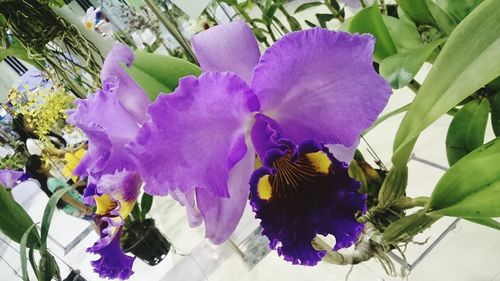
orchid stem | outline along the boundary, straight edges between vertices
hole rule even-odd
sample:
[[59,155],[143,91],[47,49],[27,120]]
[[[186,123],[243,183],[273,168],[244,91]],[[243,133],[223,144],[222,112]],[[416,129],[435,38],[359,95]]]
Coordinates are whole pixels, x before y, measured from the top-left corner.
[[348,253],[340,253],[332,250],[333,247],[329,245],[319,237],[314,238],[312,242],[312,246],[317,250],[321,250],[326,251],[326,255],[323,259],[323,261],[328,263],[340,265],[352,265],[360,263],[368,260],[374,256],[375,252],[371,244],[371,237],[377,232],[373,224],[369,223],[366,223],[364,232],[363,232],[361,240],[356,243],[354,250]]
[[359,0],[361,4],[362,7],[364,8],[368,6],[366,2],[364,1],[366,0]]
[[383,14],[387,14],[387,10],[386,7],[385,2],[384,0],[380,0],[380,6],[382,15]]
[[340,11],[339,11],[331,5],[329,0],[325,0],[324,3],[330,11],[334,17],[338,19],[339,21],[343,23],[345,20],[345,18],[341,15]]

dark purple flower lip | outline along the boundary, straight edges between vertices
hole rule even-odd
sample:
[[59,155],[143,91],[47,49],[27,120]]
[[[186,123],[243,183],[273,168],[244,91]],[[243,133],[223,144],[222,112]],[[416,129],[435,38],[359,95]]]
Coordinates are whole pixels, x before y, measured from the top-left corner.
[[[359,193],[360,183],[348,176],[346,164],[337,160],[324,146],[314,141],[309,140],[303,142],[298,146],[288,146],[284,151],[275,147],[270,149],[266,154],[266,160],[263,167],[256,170],[253,174],[250,181],[251,189],[250,203],[257,218],[261,219],[262,234],[270,239],[270,247],[275,250],[287,260],[295,264],[314,265],[322,259],[325,252],[316,250],[311,246],[311,242],[317,234],[326,235],[331,234],[336,237],[335,249],[345,248],[355,243],[364,226],[355,220],[355,215],[366,210],[365,202],[367,197]],[[284,140],[276,143],[291,143]]]

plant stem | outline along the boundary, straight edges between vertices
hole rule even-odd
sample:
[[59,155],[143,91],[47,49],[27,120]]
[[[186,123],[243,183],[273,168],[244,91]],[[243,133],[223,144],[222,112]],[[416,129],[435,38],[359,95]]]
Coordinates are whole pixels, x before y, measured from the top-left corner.
[[341,22],[343,23],[345,20],[345,19],[337,9],[330,4],[330,0],[325,0],[324,3],[325,5],[335,17],[336,18]]
[[268,32],[268,34],[272,37],[270,38],[274,41],[272,42],[275,42],[277,41],[277,39],[274,34],[272,29],[271,25],[266,25]]
[[384,0],[380,0],[380,6],[382,15],[383,14],[387,14],[387,10],[386,7],[385,2]]
[[421,84],[415,80],[413,79],[412,79],[407,86],[416,94],[417,94],[421,86]]
[[368,6],[366,2],[364,1],[366,0],[359,0],[361,4],[362,7],[364,8]]
[[184,50],[187,56],[194,62],[199,65],[195,55],[190,46],[182,35],[177,28],[175,24],[165,17],[165,16],[156,4],[151,0],[144,0],[147,5],[153,12],[164,26],[176,40]]

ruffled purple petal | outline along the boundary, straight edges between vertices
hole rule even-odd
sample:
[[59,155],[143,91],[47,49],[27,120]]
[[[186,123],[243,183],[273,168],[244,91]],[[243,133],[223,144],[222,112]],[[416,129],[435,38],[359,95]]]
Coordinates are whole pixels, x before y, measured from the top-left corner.
[[232,23],[216,26],[209,29],[192,37],[192,44],[203,71],[218,71],[222,72],[227,71],[235,73],[248,83],[251,81],[253,71],[259,60],[260,56],[260,51],[256,40],[252,32],[245,22],[241,21],[234,21]]
[[354,35],[317,28],[288,34],[265,51],[255,70],[251,85],[261,104],[262,112],[276,121],[289,139],[296,143],[310,138],[326,144],[342,144],[348,147],[355,142],[361,132],[370,126],[387,103],[391,90],[387,82],[374,71],[372,64],[374,41],[371,35]]
[[223,197],[229,197],[227,184],[230,170],[246,154],[247,148],[244,141],[245,137],[245,131],[251,116],[251,111],[256,105],[256,98],[243,80],[234,74],[226,73],[208,72],[197,78],[191,76],[181,79],[178,87],[175,92],[169,95],[161,95],[148,110],[151,120],[145,123],[138,134],[137,140],[129,146],[129,152],[135,158],[139,172],[146,184],[145,191],[153,195],[164,195],[177,189],[185,193],[193,188],[204,188],[214,196]]
[[132,268],[135,257],[131,257],[124,254],[121,247],[120,243],[121,231],[121,227],[117,234],[111,242],[104,247],[97,250],[93,250],[89,249],[88,251],[102,256],[98,260],[90,262],[94,268],[94,272],[98,273],[101,278],[115,279],[119,279],[124,280],[129,278],[133,273]]
[[86,176],[90,175],[94,176],[98,179],[102,174],[114,173],[117,170],[127,169],[131,170],[135,167],[124,148],[125,144],[129,143],[136,136],[139,129],[139,122],[121,103],[118,92],[120,88],[118,85],[122,82],[116,79],[104,80],[103,89],[94,94],[90,95],[87,99],[78,101],[76,109],[69,112],[68,122],[72,123],[81,129],[86,135],[89,141],[89,149],[77,167],[75,168],[74,173],[80,176]]
[[333,144],[325,145],[328,149],[334,156],[335,158],[341,162],[345,163],[350,164],[353,158],[357,148],[359,145],[359,138],[358,140],[353,143],[353,144],[349,146],[345,146],[341,144]]
[[142,180],[138,174],[134,172],[130,172],[124,170],[118,171],[113,174],[109,174],[103,175],[100,179],[98,183],[97,190],[100,194],[107,194],[113,199],[117,201],[123,201],[127,203],[132,203],[136,201],[138,197],[140,192],[140,188],[142,184]]
[[366,211],[366,196],[358,193],[360,183],[348,176],[347,165],[335,159],[331,153],[319,143],[312,141],[305,141],[298,147],[290,147],[288,151],[283,151],[282,156],[275,159],[271,166],[266,165],[255,171],[250,180],[251,191],[250,202],[256,217],[261,220],[262,234],[269,238],[271,248],[276,250],[286,260],[295,264],[310,265],[316,265],[324,256],[326,252],[315,250],[311,245],[311,241],[319,234],[324,235],[333,234],[336,239],[335,250],[348,247],[356,242],[364,226],[355,220],[355,214]]
[[24,173],[22,171],[6,170],[0,170],[0,184],[2,184],[6,189],[10,189],[17,185],[19,181],[24,178],[23,177]]
[[203,217],[205,225],[205,237],[215,244],[220,244],[227,240],[232,234],[236,228],[241,218],[247,202],[249,191],[249,185],[248,181],[255,167],[255,152],[249,150],[244,159],[238,162],[231,171],[228,182],[229,192],[229,198],[225,198],[213,196],[205,189],[198,188],[196,191],[196,197],[197,205]]
[[146,110],[150,103],[150,101],[141,87],[128,75],[124,69],[124,67],[130,67],[134,59],[134,54],[128,47],[116,42],[114,46],[108,54],[101,70],[100,77],[102,82],[112,79],[117,79],[119,82],[117,92],[118,98],[126,110],[133,115],[135,119],[142,123],[147,120]]

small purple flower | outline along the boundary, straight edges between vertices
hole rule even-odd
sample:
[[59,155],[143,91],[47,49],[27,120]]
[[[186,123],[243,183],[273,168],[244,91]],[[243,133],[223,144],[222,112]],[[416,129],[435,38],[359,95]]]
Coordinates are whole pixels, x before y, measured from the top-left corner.
[[[365,211],[365,195],[358,194],[359,183],[347,176],[347,164],[337,160],[335,150],[329,150],[325,145],[335,145],[354,149],[360,133],[371,125],[386,104],[391,92],[388,83],[374,71],[372,64],[374,41],[371,35],[354,35],[317,28],[288,34],[272,46],[261,57],[258,45],[249,28],[241,21],[212,28],[195,36],[192,43],[204,72],[200,77],[186,77],[180,80],[178,88],[170,95],[162,95],[147,109],[151,119],[143,124],[136,139],[128,148],[145,183],[146,192],[157,195],[171,194],[186,206],[191,224],[196,225],[204,221],[207,239],[217,244],[227,240],[239,223],[250,190],[252,207],[261,221],[262,233],[271,239],[271,246],[288,261],[308,265],[315,265],[324,254],[311,248],[311,240],[318,234],[334,234],[338,240],[335,249],[347,247],[355,242],[363,226],[355,221],[355,213]],[[263,167],[255,171],[255,153],[263,162]]]

